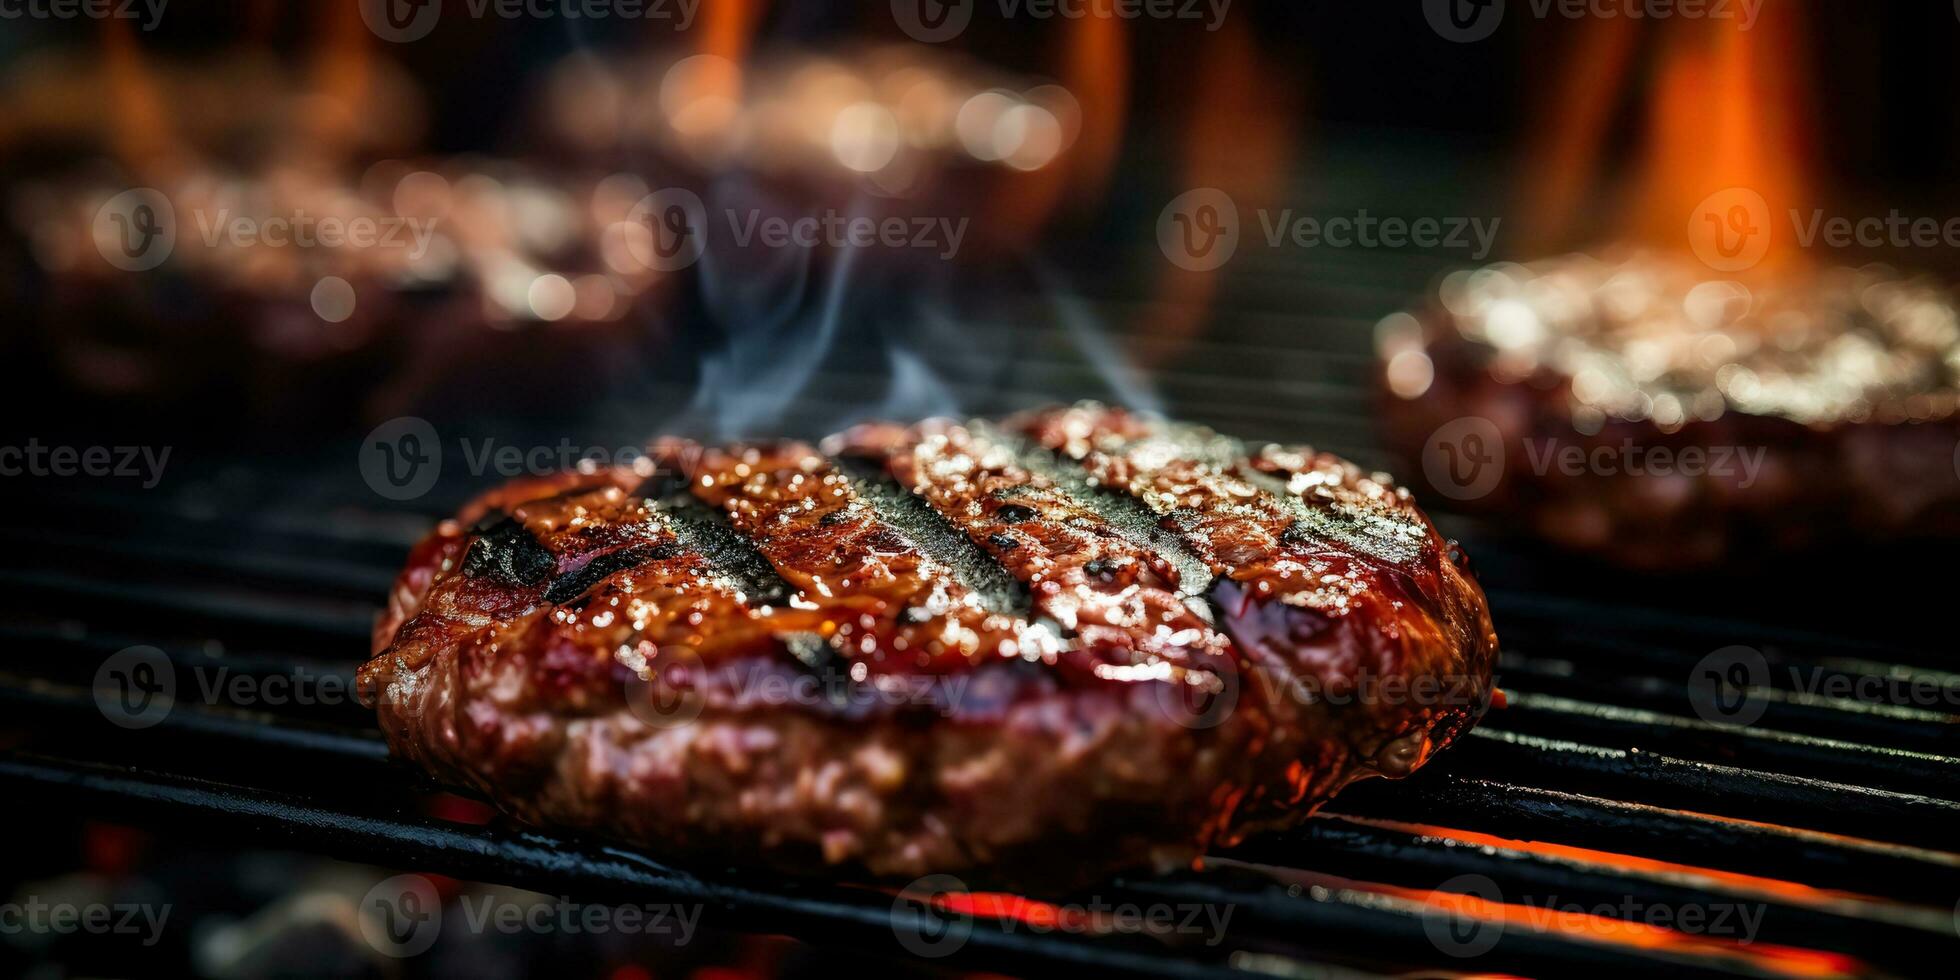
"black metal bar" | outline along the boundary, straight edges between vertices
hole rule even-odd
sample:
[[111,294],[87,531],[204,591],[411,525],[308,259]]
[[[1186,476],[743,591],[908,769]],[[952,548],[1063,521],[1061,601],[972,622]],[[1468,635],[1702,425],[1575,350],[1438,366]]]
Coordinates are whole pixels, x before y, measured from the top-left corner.
[[1401,782],[1377,780],[1353,786],[1328,805],[1325,812],[1419,824],[1435,824],[1517,840],[1542,840],[1772,878],[1796,877],[1805,884],[1929,905],[1950,904],[1960,896],[1960,854],[1824,835],[1776,826],[1762,826],[1582,794],[1457,775],[1433,767]]
[[152,629],[200,628],[227,640],[258,638],[312,639],[317,647],[323,640],[342,650],[365,650],[373,619],[372,606],[270,597],[260,594],[150,583],[122,583],[65,573],[20,569],[0,569],[0,582],[14,602],[30,605],[44,615],[80,615],[93,624],[111,620],[127,625],[139,622]]
[[[493,827],[459,827],[405,813],[353,814],[276,794],[178,778],[166,781],[59,760],[15,754],[0,757],[0,781],[48,806],[68,804],[129,819],[176,825],[195,833],[265,840],[281,846],[314,849],[350,860],[411,868],[562,894],[700,903],[714,925],[784,932],[821,943],[849,942],[882,949],[910,919],[884,892],[790,879],[703,879],[618,848]],[[1181,902],[1253,903],[1233,916],[1287,930],[1263,934],[1264,942],[1287,944],[1341,962],[1427,961],[1422,913],[1346,895],[1323,897],[1185,884],[1172,891],[1145,882],[1129,901],[1156,896]],[[1230,972],[1222,962],[1174,955],[1117,937],[1086,938],[1021,931],[984,918],[974,920],[971,938],[951,961],[981,966],[1054,969],[1087,968],[1118,974],[1189,977],[1225,976]],[[1687,976],[1732,975],[1719,963],[1609,948],[1563,936],[1513,930],[1477,963],[1479,969],[1579,969],[1633,977],[1661,969]]]
[[[1863,742],[1875,747],[1947,755],[1960,751],[1960,715],[1920,708],[1842,699],[1806,700],[1778,688],[1756,689],[1751,696],[1761,699],[1763,711],[1756,727],[1847,742]],[[1650,666],[1630,666],[1626,658],[1577,654],[1590,663],[1603,660],[1620,665],[1618,673],[1609,674],[1594,667],[1584,673],[1572,662],[1506,653],[1499,667],[1505,685],[1579,700],[1637,708],[1665,715],[1679,715],[1692,710],[1687,684],[1692,661],[1682,663],[1673,679],[1653,676]],[[1833,674],[1851,682],[1884,680],[1870,675]]]
[[1616,906],[1628,901],[1644,908],[1759,906],[1763,910],[1753,941],[1839,951],[1900,970],[1960,953],[1960,933],[1955,932],[1951,907],[1913,906],[1884,900],[1868,901],[1824,899],[1801,905],[1786,894],[1735,887],[1684,883],[1679,875],[1622,870],[1517,850],[1490,850],[1441,837],[1428,837],[1335,819],[1314,819],[1298,831],[1254,840],[1229,852],[1231,858],[1412,887],[1425,887],[1459,874],[1483,874],[1509,899],[1528,905]]
[[62,569],[112,577],[138,576],[169,580],[184,576],[199,581],[299,589],[312,593],[364,599],[385,595],[393,580],[393,569],[380,565],[347,561],[330,555],[237,548],[207,538],[204,542],[171,540],[155,535],[105,534],[92,522],[78,525],[55,525],[37,528],[0,528],[0,549],[44,549],[40,553],[59,553]]
[[1960,822],[1960,804],[1924,796],[1677,759],[1639,749],[1618,750],[1516,734],[1484,727],[1474,730],[1438,763],[1456,774],[1500,777],[1535,786],[1570,790],[1662,806],[1937,849],[1949,845]]
[[1548,738],[1661,752],[1677,758],[1820,779],[1960,801],[1960,759],[1949,756],[1775,730],[1761,726],[1721,726],[1641,709],[1595,703],[1522,691],[1507,683],[1508,706],[1494,721],[1510,731]]

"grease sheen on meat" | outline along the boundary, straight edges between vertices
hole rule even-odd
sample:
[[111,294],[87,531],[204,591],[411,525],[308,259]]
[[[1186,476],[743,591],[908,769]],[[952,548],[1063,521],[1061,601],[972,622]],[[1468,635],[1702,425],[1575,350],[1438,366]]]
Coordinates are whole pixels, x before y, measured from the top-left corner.
[[815,446],[789,442],[709,447],[669,439],[654,446],[655,475],[614,468],[517,481],[487,493],[417,546],[392,595],[359,680],[397,753],[535,823],[583,829],[670,856],[897,877],[953,871],[1010,881],[1088,879],[1117,867],[1174,867],[1256,830],[1292,825],[1354,778],[1406,775],[1472,725],[1487,704],[1496,641],[1482,593],[1404,490],[1330,455],[1289,447],[1250,448],[1207,431],[1087,403],[1004,420],[860,426]]

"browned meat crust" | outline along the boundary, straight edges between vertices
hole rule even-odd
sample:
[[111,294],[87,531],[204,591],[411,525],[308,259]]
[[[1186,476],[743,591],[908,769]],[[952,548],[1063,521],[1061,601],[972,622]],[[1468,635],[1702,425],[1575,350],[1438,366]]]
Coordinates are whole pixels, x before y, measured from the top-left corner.
[[1249,454],[1227,439],[1098,406],[1076,406],[1008,422],[861,427],[814,448],[792,443],[711,449],[671,441],[656,446],[657,477],[617,469],[516,482],[486,495],[416,548],[383,617],[360,682],[396,752],[534,822],[583,829],[671,855],[798,869],[841,867],[881,877],[955,871],[1003,880],[1077,881],[1132,865],[1174,866],[1256,828],[1292,824],[1355,777],[1406,774],[1476,721],[1487,702],[1495,641],[1482,595],[1404,492],[1329,456],[1271,448]]
[[[1493,515],[1550,542],[1637,569],[1706,569],[1763,563],[1794,554],[1923,537],[1960,538],[1960,305],[1949,287],[1880,269],[1820,269],[1783,283],[1745,285],[1721,280],[1691,261],[1639,255],[1607,260],[1570,256],[1455,275],[1420,314],[1391,317],[1379,332],[1384,435],[1460,509]],[[1491,466],[1454,465],[1471,454],[1496,462]]]

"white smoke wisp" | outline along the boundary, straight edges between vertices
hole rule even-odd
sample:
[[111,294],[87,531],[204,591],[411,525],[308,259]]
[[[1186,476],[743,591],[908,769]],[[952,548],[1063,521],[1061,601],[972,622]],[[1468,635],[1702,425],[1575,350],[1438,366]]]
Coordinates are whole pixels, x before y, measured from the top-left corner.
[[[699,277],[699,308],[688,313],[687,330],[712,335],[698,362],[698,381],[686,408],[659,429],[718,441],[779,436],[814,438],[870,418],[913,421],[929,417],[998,413],[1091,397],[1142,410],[1160,411],[1161,402],[1146,376],[1131,363],[1091,306],[1058,273],[1041,263],[957,262],[900,250],[859,247],[737,248],[710,236],[708,249],[692,273]],[[872,207],[859,200],[848,214],[874,214]],[[755,196],[740,188],[717,197]],[[791,213],[772,201],[766,213]],[[737,213],[711,206],[709,214]]]

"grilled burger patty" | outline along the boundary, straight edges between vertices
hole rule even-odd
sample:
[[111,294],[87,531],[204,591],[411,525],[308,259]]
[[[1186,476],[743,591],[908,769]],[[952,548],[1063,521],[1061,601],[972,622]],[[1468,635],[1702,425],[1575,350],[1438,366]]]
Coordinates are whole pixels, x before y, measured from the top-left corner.
[[1960,539],[1960,483],[1954,477],[1960,428],[1960,304],[1950,286],[1877,267],[1817,269],[1786,280],[1746,284],[1714,278],[1695,260],[1636,254],[1603,259],[1574,255],[1453,274],[1418,314],[1391,316],[1378,333],[1385,438],[1461,507],[1499,517],[1559,545],[1642,570],[1715,569],[1913,538]]
[[1009,879],[1083,879],[1126,865],[1174,866],[1256,829],[1292,825],[1356,777],[1406,775],[1472,725],[1488,702],[1496,640],[1481,591],[1405,491],[1338,458],[1303,448],[1248,448],[1206,431],[1087,403],[1004,421],[861,426],[824,442],[707,447],[670,440],[654,446],[655,473],[619,468],[516,481],[484,495],[415,548],[381,619],[359,684],[397,753],[533,822],[584,829],[669,854],[807,870],[837,865],[883,877],[972,870]]

